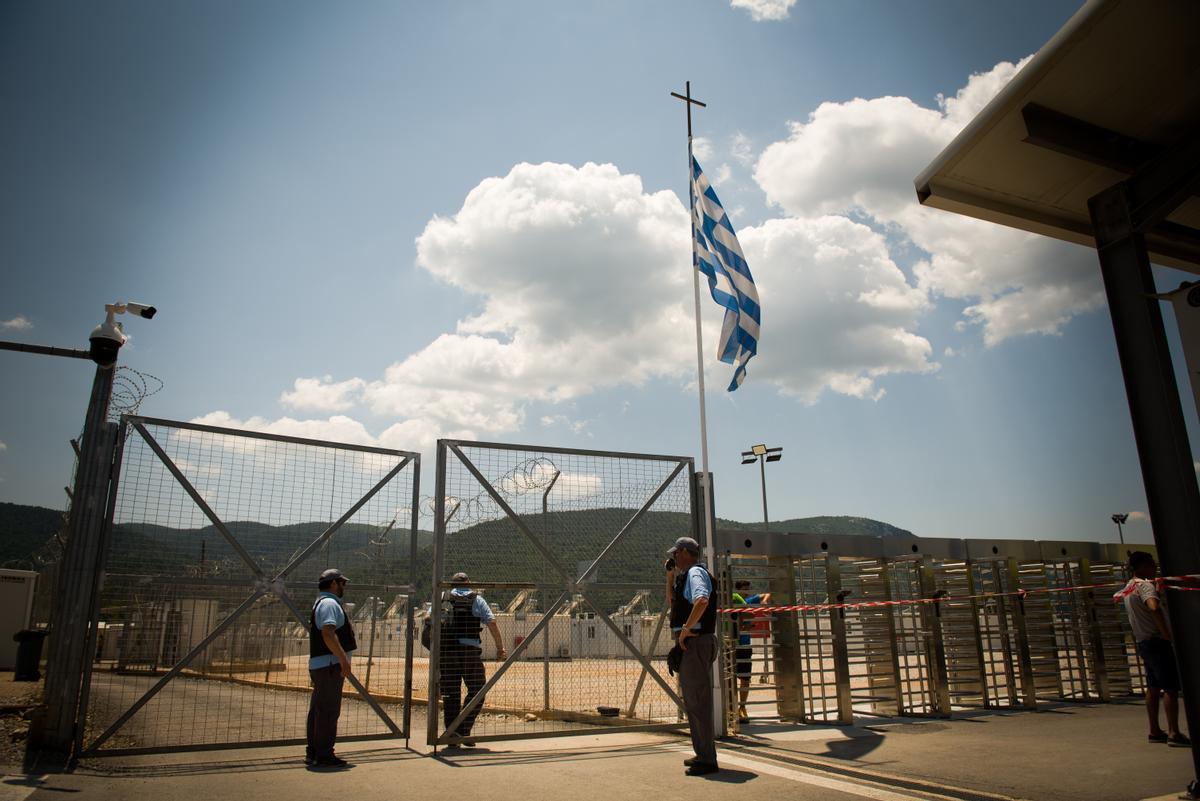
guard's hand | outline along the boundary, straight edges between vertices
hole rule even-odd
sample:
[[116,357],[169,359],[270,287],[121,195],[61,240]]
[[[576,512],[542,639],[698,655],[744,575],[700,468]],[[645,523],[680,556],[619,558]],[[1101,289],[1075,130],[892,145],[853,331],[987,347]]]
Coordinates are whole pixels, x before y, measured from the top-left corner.
[[686,628],[680,630],[678,639],[678,643],[681,650],[685,651],[687,650],[686,639],[696,635]]
[[673,558],[668,558],[664,564],[664,568],[665,572],[670,573],[674,571],[675,567],[675,562]]
[[340,671],[343,678],[348,680],[352,675],[351,665],[348,659],[339,663]]

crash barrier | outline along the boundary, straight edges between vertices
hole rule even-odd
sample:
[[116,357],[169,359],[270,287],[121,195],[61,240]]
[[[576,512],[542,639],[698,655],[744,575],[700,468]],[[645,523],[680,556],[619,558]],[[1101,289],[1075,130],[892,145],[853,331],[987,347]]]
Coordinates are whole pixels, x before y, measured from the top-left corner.
[[[941,717],[976,708],[1034,708],[1047,701],[1105,701],[1142,692],[1142,670],[1123,608],[1112,597],[1129,579],[1125,561],[1133,549],[1155,553],[1154,546],[1067,542],[968,540],[719,531],[716,540],[723,598],[729,598],[737,581],[749,581],[752,593],[769,593],[769,600],[752,608],[723,605],[724,696],[731,729],[742,715],[770,715],[793,721],[849,724],[862,715],[908,715]],[[748,620],[769,620],[770,635],[750,637],[754,674],[744,711],[732,654]],[[1165,585],[1186,592],[1197,588],[1191,576]]]

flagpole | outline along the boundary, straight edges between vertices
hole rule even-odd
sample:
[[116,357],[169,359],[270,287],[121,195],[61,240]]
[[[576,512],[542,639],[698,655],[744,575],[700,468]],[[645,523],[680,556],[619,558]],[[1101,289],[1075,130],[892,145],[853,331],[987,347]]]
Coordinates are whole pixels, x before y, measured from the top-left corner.
[[[700,295],[699,271],[696,266],[695,247],[695,236],[693,232],[692,239],[694,299],[695,309],[700,430],[701,440],[702,478],[700,484],[702,488],[705,543],[705,554],[710,570],[715,570],[714,525],[709,482],[711,478],[708,453],[705,387],[703,359],[703,342]],[[691,211],[694,219],[694,206],[695,200],[691,190],[692,152],[692,138],[689,131],[688,143],[689,191]]]
[[[714,537],[714,526],[707,437],[707,430],[699,272],[696,253],[695,212],[695,198],[692,190],[693,176],[693,140],[691,120],[691,106],[696,105],[704,108],[705,104],[692,98],[690,94],[690,81],[686,81],[684,97],[672,91],[672,96],[684,100],[687,111],[688,155],[688,188],[690,217],[689,225],[692,248],[692,264],[697,355],[697,371],[700,421],[702,473],[699,488],[702,496],[701,507],[704,520],[704,554],[710,571],[716,571]],[[712,665],[710,682],[713,698],[713,724],[716,731],[725,732],[725,712],[718,658]],[[712,602],[716,602],[717,586],[713,586]]]
[[693,104],[702,107],[707,105],[690,96],[690,80],[685,85],[685,96],[672,92],[672,96],[685,101],[687,114],[688,152],[688,185],[691,239],[695,321],[702,467],[700,486],[702,495],[702,506],[704,521],[704,550],[709,569],[715,570],[714,524],[710,486],[711,475],[709,467],[706,410],[699,272],[696,254],[695,219],[695,198],[692,191],[693,173],[693,138],[691,120],[691,108]]

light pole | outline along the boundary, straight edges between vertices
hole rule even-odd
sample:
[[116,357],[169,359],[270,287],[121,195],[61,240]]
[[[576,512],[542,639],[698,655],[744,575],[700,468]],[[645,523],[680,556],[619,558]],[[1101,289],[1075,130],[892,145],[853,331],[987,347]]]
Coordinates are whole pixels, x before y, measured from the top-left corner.
[[769,530],[769,520],[767,508],[767,499],[765,487],[765,463],[779,461],[782,457],[782,447],[770,447],[760,444],[754,446],[749,450],[742,453],[742,464],[752,464],[757,462],[760,467],[764,521],[764,530]]
[[1117,525],[1119,538],[1121,544],[1124,544],[1122,525],[1126,522],[1129,516],[1127,513],[1118,513],[1111,516],[1112,521]]

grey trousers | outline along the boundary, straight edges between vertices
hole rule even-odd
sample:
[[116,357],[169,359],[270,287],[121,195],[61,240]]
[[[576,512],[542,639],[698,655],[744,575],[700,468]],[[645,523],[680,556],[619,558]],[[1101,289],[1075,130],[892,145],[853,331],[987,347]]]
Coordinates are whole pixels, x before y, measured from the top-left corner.
[[318,759],[328,758],[334,756],[334,746],[341,706],[344,681],[339,664],[335,664],[331,666],[309,671],[313,689],[307,720],[306,732],[307,738],[306,756]]
[[711,670],[716,654],[716,642],[714,634],[695,635],[686,640],[686,649],[683,654],[680,672],[682,695],[688,719],[693,748],[698,761],[716,765],[715,733],[713,719],[713,700],[711,678]]

